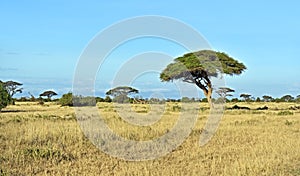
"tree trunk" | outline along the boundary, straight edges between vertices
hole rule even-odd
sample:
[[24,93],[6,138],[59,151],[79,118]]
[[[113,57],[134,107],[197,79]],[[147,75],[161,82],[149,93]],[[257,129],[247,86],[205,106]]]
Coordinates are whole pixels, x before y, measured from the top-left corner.
[[194,82],[199,88],[203,90],[204,94],[206,97],[208,101],[210,107],[212,107],[213,106],[212,101],[212,97],[211,99],[213,89],[212,86],[211,82],[208,77],[203,78],[206,80],[204,81],[206,85],[203,85],[199,79],[195,79]]
[[213,103],[212,105],[212,96],[211,98],[212,94],[212,90],[214,90],[210,87],[208,87],[208,89],[203,90],[204,94],[206,97],[210,107],[212,107]]

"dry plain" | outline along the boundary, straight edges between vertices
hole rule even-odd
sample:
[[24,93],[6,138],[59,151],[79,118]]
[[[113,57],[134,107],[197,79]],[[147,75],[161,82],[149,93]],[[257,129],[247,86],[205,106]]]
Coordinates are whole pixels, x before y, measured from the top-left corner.
[[[216,133],[208,144],[199,148],[199,136],[202,132],[209,113],[207,104],[201,103],[198,109],[199,113],[197,122],[190,136],[177,149],[163,157],[154,160],[142,161],[127,161],[109,156],[93,145],[84,135],[77,122],[73,107],[62,107],[54,103],[47,103],[43,105],[29,102],[18,102],[14,105],[9,106],[0,113],[0,175],[300,175],[300,112],[299,105],[294,103],[227,103],[226,107],[231,107],[236,104],[240,106],[247,106],[252,110],[226,110]],[[98,103],[97,106],[108,124],[114,130],[121,136],[133,140],[146,140],[153,139],[162,135],[176,123],[180,111],[189,111],[193,114],[193,109],[181,109],[179,103],[168,103],[164,108],[164,114],[159,122],[147,127],[129,125],[119,117],[117,111],[122,111],[122,106],[116,106],[110,103]],[[149,105],[140,104],[131,106],[136,112],[141,114],[151,112]],[[269,110],[255,110],[257,107],[269,106]]]

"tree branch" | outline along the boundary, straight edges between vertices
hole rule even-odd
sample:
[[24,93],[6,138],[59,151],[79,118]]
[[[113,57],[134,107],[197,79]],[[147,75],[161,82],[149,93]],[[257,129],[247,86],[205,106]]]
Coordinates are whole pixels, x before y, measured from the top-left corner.
[[199,78],[195,78],[194,81],[195,84],[206,93],[208,92],[208,90],[206,86],[201,83],[201,79],[202,81],[201,77],[199,81]]

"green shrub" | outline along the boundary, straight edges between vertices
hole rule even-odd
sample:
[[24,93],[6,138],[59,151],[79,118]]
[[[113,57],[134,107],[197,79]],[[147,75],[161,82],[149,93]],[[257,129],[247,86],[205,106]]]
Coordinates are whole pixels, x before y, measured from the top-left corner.
[[1,109],[6,107],[11,101],[12,100],[9,94],[5,88],[4,87],[3,83],[0,81],[0,112],[1,110]]
[[293,112],[289,111],[281,111],[277,114],[280,116],[291,115],[295,114]]
[[177,105],[173,105],[172,108],[173,113],[174,112],[178,112],[181,111],[181,106]]
[[73,96],[73,95],[70,91],[70,93],[65,94],[59,99],[59,103],[63,106],[95,106],[96,104],[96,98],[94,97],[86,96],[88,97],[80,96]]
[[71,92],[70,92],[66,94],[65,94],[59,99],[59,103],[63,106],[73,106],[73,100],[72,102],[73,96]]
[[293,122],[286,120],[285,125],[289,126],[293,124]]
[[73,99],[73,106],[95,106],[96,104],[96,102],[95,97],[91,97],[89,96],[85,97],[81,96],[74,96]]
[[130,98],[126,95],[120,94],[122,95],[115,96],[113,100],[111,101],[118,103],[130,103]]
[[40,159],[45,159],[49,160],[50,159],[54,159],[60,161],[64,160],[69,161],[73,160],[75,157],[73,155],[62,152],[58,150],[56,150],[49,148],[28,148],[23,150],[23,155],[30,157],[31,157],[37,160]]

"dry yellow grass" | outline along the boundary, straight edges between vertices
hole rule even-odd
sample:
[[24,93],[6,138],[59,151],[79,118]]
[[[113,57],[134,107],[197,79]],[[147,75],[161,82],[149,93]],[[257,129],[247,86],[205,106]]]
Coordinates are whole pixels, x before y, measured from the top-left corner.
[[[17,103],[17,105],[7,107],[0,115],[0,175],[300,175],[300,110],[291,110],[287,108],[299,105],[284,103],[236,103],[240,106],[247,106],[253,109],[266,105],[271,109],[263,111],[250,110],[227,110],[216,133],[210,142],[203,147],[199,147],[199,138],[208,115],[208,110],[201,111],[196,125],[191,134],[184,143],[171,153],[163,157],[154,160],[134,162],[121,160],[107,155],[94,146],[83,134],[76,121],[74,109],[53,104],[47,104],[43,106],[32,103]],[[169,105],[161,120],[148,127],[136,127],[125,123],[119,117],[111,104],[101,103],[98,107],[103,116],[112,129],[125,138],[143,140],[152,139],[164,134],[176,122],[179,112],[178,108],[173,108],[174,104]],[[133,105],[134,110],[141,114],[145,114],[152,110],[146,105]],[[232,107],[235,103],[229,103],[226,107]],[[183,111],[193,111],[190,109],[183,109]],[[207,104],[201,104],[202,108]],[[116,108],[122,109],[122,105]]]

